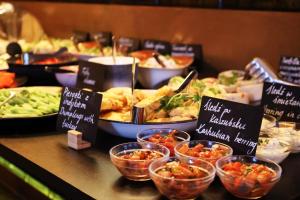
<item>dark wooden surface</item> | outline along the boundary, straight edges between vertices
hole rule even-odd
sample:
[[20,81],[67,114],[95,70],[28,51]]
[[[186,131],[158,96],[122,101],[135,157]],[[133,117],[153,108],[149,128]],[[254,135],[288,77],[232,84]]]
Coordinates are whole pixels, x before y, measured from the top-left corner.
[[[141,199],[145,200],[149,199],[164,199],[156,189],[151,181],[145,182],[135,182],[129,181],[122,177],[114,167],[110,161],[108,152],[111,147],[116,144],[129,141],[129,140],[109,135],[105,133],[99,133],[97,141],[97,146],[91,149],[80,151],[75,151],[66,146],[67,139],[65,134],[53,132],[54,133],[32,134],[21,135],[17,134],[9,135],[5,134],[0,136],[0,156],[3,156],[10,160],[18,163],[21,167],[25,168],[38,179],[49,185],[55,186],[55,191],[70,198],[70,195],[83,195],[83,199],[89,196],[96,199]],[[292,154],[281,165],[283,168],[283,175],[281,180],[264,199],[276,199],[295,200],[300,198],[300,181],[299,177],[300,161],[300,155]],[[214,199],[236,199],[225,191],[217,177],[210,187],[199,199],[207,200]],[[31,166],[27,164],[35,163]]]

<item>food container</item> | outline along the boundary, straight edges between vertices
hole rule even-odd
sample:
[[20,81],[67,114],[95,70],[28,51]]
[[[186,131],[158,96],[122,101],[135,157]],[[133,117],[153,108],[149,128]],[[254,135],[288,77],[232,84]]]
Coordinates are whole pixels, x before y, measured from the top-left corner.
[[[99,74],[99,77],[101,77],[101,85],[99,85],[99,91],[104,91],[111,88],[116,87],[132,87],[133,75],[132,71],[132,66],[134,59],[131,57],[120,56],[116,56],[115,59],[111,56],[107,57],[96,57],[88,59],[89,62],[96,63],[98,68],[102,68],[102,74]],[[138,66],[139,60],[135,58],[136,65]],[[135,73],[136,73],[137,76],[137,70]],[[133,80],[136,80],[136,76],[135,79]]]
[[289,142],[282,140],[280,140],[280,138],[264,136],[265,137],[260,136],[258,142],[258,144],[256,152],[256,156],[261,159],[266,159],[274,161],[276,163],[280,163],[289,155],[291,151],[291,147]]
[[143,51],[131,52],[131,56],[138,58],[141,61],[138,67],[138,79],[141,84],[145,88],[157,88],[167,82],[171,77],[183,75],[187,72],[187,68],[193,63],[193,58],[188,56],[174,56],[166,58],[168,56],[161,56],[161,60],[164,62],[167,67],[161,67],[155,60],[152,55],[156,51],[148,50],[141,50]]
[[170,199],[193,199],[201,195],[209,186],[214,179],[215,175],[215,169],[213,165],[206,161],[197,159],[191,158],[180,160],[177,158],[172,157],[168,158],[159,159],[151,163],[149,167],[150,176],[160,193]]
[[233,151],[233,149],[229,146],[225,144],[213,141],[203,140],[193,140],[191,141],[187,141],[179,143],[175,148],[175,154],[179,159],[193,157],[198,159],[202,159],[207,161],[214,165],[215,165],[216,161],[221,158],[225,156],[232,155]]
[[74,87],[76,86],[77,74],[78,70],[78,66],[74,65],[76,66],[68,66],[60,67],[61,70],[67,70],[71,72],[59,72],[55,73],[55,77],[56,79],[62,86],[67,87]]
[[188,133],[174,129],[166,128],[154,128],[152,129],[143,130],[137,134],[137,141],[140,142],[144,142],[146,141],[161,144],[167,147],[170,151],[170,155],[173,156],[174,154],[174,147],[179,143],[183,141],[188,141],[190,140],[190,136]]
[[289,142],[291,146],[291,151],[292,153],[296,153],[300,152],[300,130],[296,129],[296,127],[295,123],[289,122],[279,122],[278,126],[277,127],[273,127],[267,130],[268,135],[272,135],[270,136],[280,139],[278,140]]
[[261,125],[261,131],[264,131],[272,127],[276,126],[276,118],[270,115],[264,114],[263,117]]
[[282,171],[281,167],[273,161],[260,159],[252,156],[240,155],[235,155],[229,156],[219,159],[216,163],[217,174],[226,189],[233,195],[239,198],[250,199],[256,199],[266,195],[272,188],[280,179]]
[[119,171],[123,176],[130,180],[137,181],[144,181],[150,179],[148,169],[149,164],[154,160],[158,158],[162,158],[169,157],[170,152],[169,152],[168,148],[158,144],[146,142],[141,143],[135,142],[131,142],[129,143],[125,143],[117,145],[111,148],[109,152],[110,156],[112,162]]

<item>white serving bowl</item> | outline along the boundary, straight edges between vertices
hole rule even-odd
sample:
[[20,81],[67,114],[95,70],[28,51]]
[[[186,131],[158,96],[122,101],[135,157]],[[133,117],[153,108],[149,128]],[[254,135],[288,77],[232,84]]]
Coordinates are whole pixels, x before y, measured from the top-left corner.
[[186,132],[195,130],[197,125],[197,120],[193,120],[174,122],[155,123],[139,124],[135,124],[127,122],[114,121],[110,120],[99,119],[98,123],[98,127],[102,130],[111,134],[114,135],[126,138],[129,138],[136,139],[136,137],[137,133],[141,132],[147,129],[151,129],[155,128],[159,129],[163,128],[167,128],[179,130],[186,131]]
[[63,86],[66,87],[74,87],[76,86],[77,74],[78,70],[78,66],[66,66],[64,67],[60,67],[60,69],[73,71],[74,72],[66,73],[55,73],[56,80]]

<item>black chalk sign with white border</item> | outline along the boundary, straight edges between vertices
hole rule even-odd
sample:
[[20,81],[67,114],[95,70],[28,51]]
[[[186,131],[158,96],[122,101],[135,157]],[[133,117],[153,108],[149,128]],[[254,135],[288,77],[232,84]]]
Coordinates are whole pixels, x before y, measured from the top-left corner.
[[100,112],[100,108],[102,99],[102,95],[94,92],[91,92],[74,88],[65,87],[62,92],[59,110],[57,120],[57,130],[62,131],[75,130],[79,131],[83,133],[83,139],[92,143],[95,143],[96,139],[96,135],[98,126],[97,125]]
[[226,144],[232,147],[234,154],[243,155],[255,155],[257,146],[260,129],[263,115],[263,108],[259,106],[255,106],[244,104],[234,102],[210,97],[204,96],[201,102],[201,106],[196,131],[193,139],[202,140],[206,140],[215,141]]
[[276,83],[264,82],[263,90],[262,99],[261,103],[264,108],[264,113],[270,115],[274,116],[278,121],[284,121],[300,123],[300,87],[296,86],[287,85],[279,83]]
[[300,57],[284,56],[282,56],[280,60],[280,62],[279,73],[281,78],[286,81],[289,82],[300,85]]

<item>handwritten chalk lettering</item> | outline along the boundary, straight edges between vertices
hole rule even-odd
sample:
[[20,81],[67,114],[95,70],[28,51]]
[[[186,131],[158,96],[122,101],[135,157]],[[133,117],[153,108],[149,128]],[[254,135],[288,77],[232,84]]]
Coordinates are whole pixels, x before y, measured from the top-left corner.
[[300,107],[300,101],[295,99],[295,97],[289,98],[291,99],[285,98],[281,98],[278,96],[277,96],[273,99],[273,103],[276,104],[285,105],[287,106]]
[[63,93],[64,96],[71,98],[81,99],[82,93],[81,95],[81,91],[75,92],[70,91],[69,88],[66,87]]
[[240,132],[238,132],[234,140],[235,143],[241,144],[252,148],[248,150],[247,153],[248,154],[252,154],[255,149],[257,145],[257,142],[254,142],[250,140],[248,140],[244,138],[240,137]]
[[237,120],[236,120],[233,118],[229,119],[231,120],[222,119],[222,116],[219,117],[219,118],[215,115],[213,113],[209,121],[211,123],[212,123],[225,126],[228,127],[237,128],[235,129],[245,130],[246,128],[246,124],[242,123],[241,122],[241,118],[240,118]]
[[282,64],[295,65],[300,65],[300,61],[298,57],[282,57],[282,61],[281,62]]
[[83,119],[84,115],[82,114],[78,114],[76,110],[72,112],[73,111],[65,111],[65,108],[63,107],[61,107],[59,114],[65,117],[67,117],[68,121],[70,118],[73,119],[77,120],[76,123],[77,124]]
[[81,102],[78,100],[76,99],[74,102],[74,98],[69,99],[71,100],[67,99],[64,99],[62,104],[65,105],[66,105],[70,108],[67,110],[72,110],[74,106],[74,108],[86,109],[86,104]]
[[221,111],[223,104],[220,104],[218,101],[217,104],[213,105],[213,102],[212,104],[211,99],[209,99],[204,106],[204,110],[207,111],[209,111],[219,113]]
[[92,114],[91,115],[84,117],[84,122],[91,123],[89,124],[94,124],[94,116],[96,115]]
[[83,83],[90,85],[93,85],[94,86],[96,82],[95,80],[91,79],[90,78],[90,69],[87,67],[83,67],[82,70],[82,75],[84,76]]
[[78,129],[76,128],[78,127],[71,122],[73,121],[68,121],[65,119],[64,119],[62,124],[62,128],[74,130]]
[[144,45],[146,47],[144,48],[154,49],[155,45],[154,46],[154,42],[148,41],[146,41]]
[[214,131],[216,130],[212,130],[212,127],[206,128],[205,129],[205,124],[200,124],[198,128],[196,130],[197,133],[207,135],[205,136],[209,136],[219,139],[229,142],[230,142],[230,136],[224,133],[223,134],[220,130]]
[[276,116],[280,119],[283,115],[284,114],[284,110],[277,110],[277,109],[275,110],[271,108],[268,107],[268,105],[265,105],[264,108],[264,112],[269,115]]
[[272,84],[272,85],[268,87],[266,91],[269,96],[269,94],[274,95],[279,95],[281,96],[285,94],[286,87],[285,89],[281,84],[278,89],[277,87],[276,89],[276,86]]
[[[286,71],[294,71],[298,72],[300,69],[299,68],[300,66],[289,66],[284,65],[280,66],[280,69]],[[282,70],[280,73],[284,73]]]

